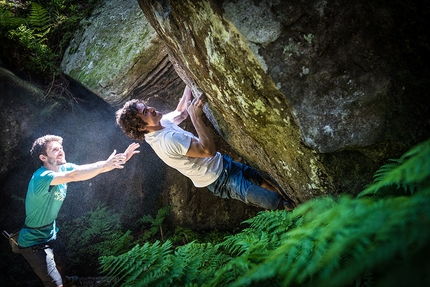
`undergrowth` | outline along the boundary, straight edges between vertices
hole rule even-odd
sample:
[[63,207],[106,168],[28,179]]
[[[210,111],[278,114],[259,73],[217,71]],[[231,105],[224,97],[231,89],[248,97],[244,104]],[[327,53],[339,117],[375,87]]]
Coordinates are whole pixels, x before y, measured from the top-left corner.
[[121,229],[120,218],[119,214],[115,214],[106,206],[99,205],[95,208],[87,212],[82,216],[71,221],[62,222],[61,236],[66,244],[71,262],[71,269],[74,270],[78,269],[81,276],[93,276],[98,273],[99,266],[98,262],[93,259],[105,255],[118,255],[128,250],[133,247],[133,238],[130,231],[123,232]]
[[381,167],[375,176],[375,180],[356,198],[347,195],[319,198],[306,202],[291,212],[281,211],[262,212],[245,222],[250,226],[236,234],[228,236],[218,244],[192,242],[175,248],[171,241],[138,244],[124,254],[100,256],[102,271],[112,280],[111,284],[118,286],[428,286],[430,281],[428,256],[430,252],[428,245],[430,237],[430,139],[409,151],[399,159]]
[[49,0],[27,1],[8,1],[0,0],[0,39],[2,42],[2,48],[0,52],[0,65],[16,70],[29,72],[48,82],[55,78],[60,72],[60,65],[63,54],[79,24],[82,19],[89,16],[92,11],[99,1],[97,0],[84,1],[78,0]]

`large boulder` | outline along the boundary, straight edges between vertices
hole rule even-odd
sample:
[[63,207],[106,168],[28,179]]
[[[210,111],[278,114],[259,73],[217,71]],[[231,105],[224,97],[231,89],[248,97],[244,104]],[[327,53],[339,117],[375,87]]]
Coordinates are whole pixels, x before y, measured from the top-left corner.
[[[4,227],[10,230],[22,226],[25,217],[24,204],[28,183],[32,174],[39,166],[33,162],[29,152],[35,139],[46,134],[56,134],[63,137],[63,143],[67,161],[79,164],[84,164],[107,159],[115,149],[119,152],[123,151],[131,141],[124,138],[119,128],[115,126],[114,109],[76,82],[71,81],[68,88],[73,93],[66,97],[49,97],[32,83],[22,80],[10,71],[0,68],[0,81],[2,92],[0,121],[2,128],[0,145],[2,168],[0,172],[0,184],[1,206],[0,221]],[[163,190],[162,186],[155,185],[150,188],[142,185],[142,182],[158,180],[156,174],[151,172],[142,172],[144,167],[137,158],[133,158],[123,170],[116,170],[87,181],[69,184],[67,199],[63,207],[65,218],[76,218],[100,204],[112,206],[113,211],[121,214],[125,221],[156,211],[153,207],[157,200],[157,195]],[[155,157],[148,156],[147,163],[157,169],[163,169],[164,165]],[[131,213],[126,211],[134,210],[138,212]],[[142,152],[147,150],[143,145]]]
[[[418,141],[425,139],[429,129],[427,97],[421,95],[429,81],[411,81],[415,76],[424,78],[428,73],[422,54],[425,44],[419,49],[410,47],[426,28],[422,21],[407,22],[407,13],[418,7],[411,4],[410,10],[403,11],[400,4],[390,5],[368,1],[259,1],[242,0],[232,1],[138,1],[141,9],[133,2],[105,1],[74,39],[63,60],[64,71],[116,108],[129,98],[141,98],[165,112],[175,107],[185,83],[191,86],[194,92],[205,91],[209,100],[206,113],[214,128],[219,149],[259,169],[264,176],[297,203],[322,195],[344,192],[356,194],[370,181],[375,170],[389,158],[398,156]],[[195,189],[187,183],[185,191],[177,192],[176,180],[168,182],[163,204],[175,203],[174,213],[178,222],[199,223],[190,217],[199,212],[192,198]],[[212,201],[211,195],[204,189],[198,195],[217,209],[219,200]],[[183,126],[190,130],[192,124],[185,122]],[[401,28],[395,19],[403,19]]]
[[[90,18],[83,21],[80,29],[76,33],[65,53],[61,66],[64,72],[115,108],[119,108],[125,101],[131,98],[138,98],[145,99],[150,106],[154,106],[162,112],[169,112],[175,108],[182,94],[185,84],[179,76],[169,56],[167,48],[143,15],[142,11],[136,2],[123,2],[116,0],[105,1],[95,10]],[[153,196],[160,199],[157,204],[148,203],[154,208],[158,208],[164,205],[173,205],[174,209],[169,219],[173,225],[179,225],[201,229],[217,228],[222,229],[232,229],[245,219],[255,214],[259,210],[236,201],[226,200],[214,197],[207,189],[196,189],[189,181],[176,171],[170,168],[156,169],[151,164],[145,165],[144,169],[159,174],[150,178],[164,179],[157,181],[157,189],[162,188],[164,192]],[[221,151],[226,152],[236,159],[240,159],[237,155],[214,130],[213,134],[218,147]],[[142,182],[142,178],[138,176],[133,179],[135,185],[151,186],[152,181]],[[189,120],[181,124],[184,128],[192,130],[192,125]],[[152,151],[148,151],[151,156],[156,156]],[[147,157],[146,151],[142,156]],[[143,207],[148,208],[144,203]]]
[[[357,193],[369,182],[374,171],[389,157],[398,156],[430,129],[426,109],[427,98],[415,94],[404,74],[429,72],[424,63],[411,64],[410,57],[403,59],[406,45],[398,40],[399,27],[395,19],[404,12],[401,5],[390,5],[368,1],[253,1],[249,0],[225,1],[162,1],[138,0],[146,17],[168,47],[171,60],[183,80],[206,92],[209,99],[207,115],[224,139],[247,161],[258,168],[296,202],[306,201],[316,196],[342,192]],[[413,122],[421,127],[419,131],[404,129]],[[415,33],[423,33],[426,27],[422,23]],[[410,37],[403,26],[402,36]],[[409,114],[415,109],[419,116]],[[405,38],[405,44],[412,42]],[[414,9],[420,8],[411,4]]]
[[[0,225],[9,232],[22,226],[25,217],[24,202],[28,183],[32,174],[39,167],[33,163],[29,152],[34,139],[46,134],[56,134],[62,136],[67,161],[79,164],[84,164],[106,159],[115,149],[119,152],[123,151],[132,141],[126,138],[115,123],[114,108],[80,84],[70,79],[67,89],[70,93],[66,95],[46,96],[44,92],[34,84],[21,79],[8,70],[0,68],[0,87],[2,91],[0,121],[1,128],[0,141],[0,157],[2,164],[0,171]],[[160,207],[168,205],[176,206],[169,218],[173,228],[178,225],[195,229],[234,229],[244,220],[256,214],[257,208],[247,206],[239,201],[223,200],[214,196],[206,189],[196,189],[189,180],[177,171],[166,166],[155,154],[147,144],[142,143],[140,149],[141,153],[135,156],[126,164],[124,169],[102,174],[88,181],[70,183],[66,200],[60,213],[59,227],[62,222],[75,219],[94,209],[99,205],[109,206],[111,212],[119,213],[124,229],[142,229],[137,220],[144,215],[155,215]],[[172,108],[174,99],[164,105],[166,111]]]
[[91,17],[82,21],[81,26],[77,31],[65,52],[61,65],[62,71],[102,98],[113,107],[117,107],[130,98],[138,96],[163,96],[167,91],[179,94],[182,82],[169,61],[166,47],[144,16],[136,1],[104,0],[93,12]]

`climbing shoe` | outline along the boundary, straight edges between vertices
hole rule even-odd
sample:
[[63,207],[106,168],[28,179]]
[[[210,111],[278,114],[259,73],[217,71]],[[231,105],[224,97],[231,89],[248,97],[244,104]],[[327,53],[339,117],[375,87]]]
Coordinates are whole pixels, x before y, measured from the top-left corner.
[[295,207],[292,202],[293,201],[288,200],[284,200],[283,203],[285,210],[290,211],[292,211]]

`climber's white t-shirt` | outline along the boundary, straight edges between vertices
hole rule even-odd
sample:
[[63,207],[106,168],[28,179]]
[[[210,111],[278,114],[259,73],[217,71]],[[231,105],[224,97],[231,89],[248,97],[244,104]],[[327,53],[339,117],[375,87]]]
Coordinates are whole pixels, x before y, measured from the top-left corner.
[[215,181],[221,173],[223,166],[223,159],[221,154],[218,151],[215,156],[210,158],[195,158],[185,156],[190,146],[192,138],[196,138],[193,134],[177,126],[172,120],[173,114],[168,114],[163,116],[160,122],[164,128],[154,132],[146,133],[145,138],[146,142],[150,145],[157,155],[169,166],[176,169],[183,174],[191,179],[193,183],[196,187],[206,187]]

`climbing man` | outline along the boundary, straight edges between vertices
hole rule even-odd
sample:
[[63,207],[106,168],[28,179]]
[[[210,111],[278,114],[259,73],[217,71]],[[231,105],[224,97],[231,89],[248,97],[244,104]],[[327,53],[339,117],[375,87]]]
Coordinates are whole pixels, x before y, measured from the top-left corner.
[[[289,198],[283,198],[254,168],[234,161],[227,155],[222,155],[217,151],[210,131],[202,120],[203,109],[206,99],[204,95],[193,98],[191,89],[187,86],[175,111],[168,113],[164,115],[153,107],[147,106],[143,101],[135,99],[126,102],[123,107],[116,112],[116,121],[127,137],[140,141],[145,140],[166,164],[176,169],[191,180],[196,187],[206,187],[215,195],[224,198],[231,198],[239,200],[247,204],[257,206],[268,210],[283,209],[292,210],[294,206]],[[197,137],[177,126],[189,116],[197,133]]]

